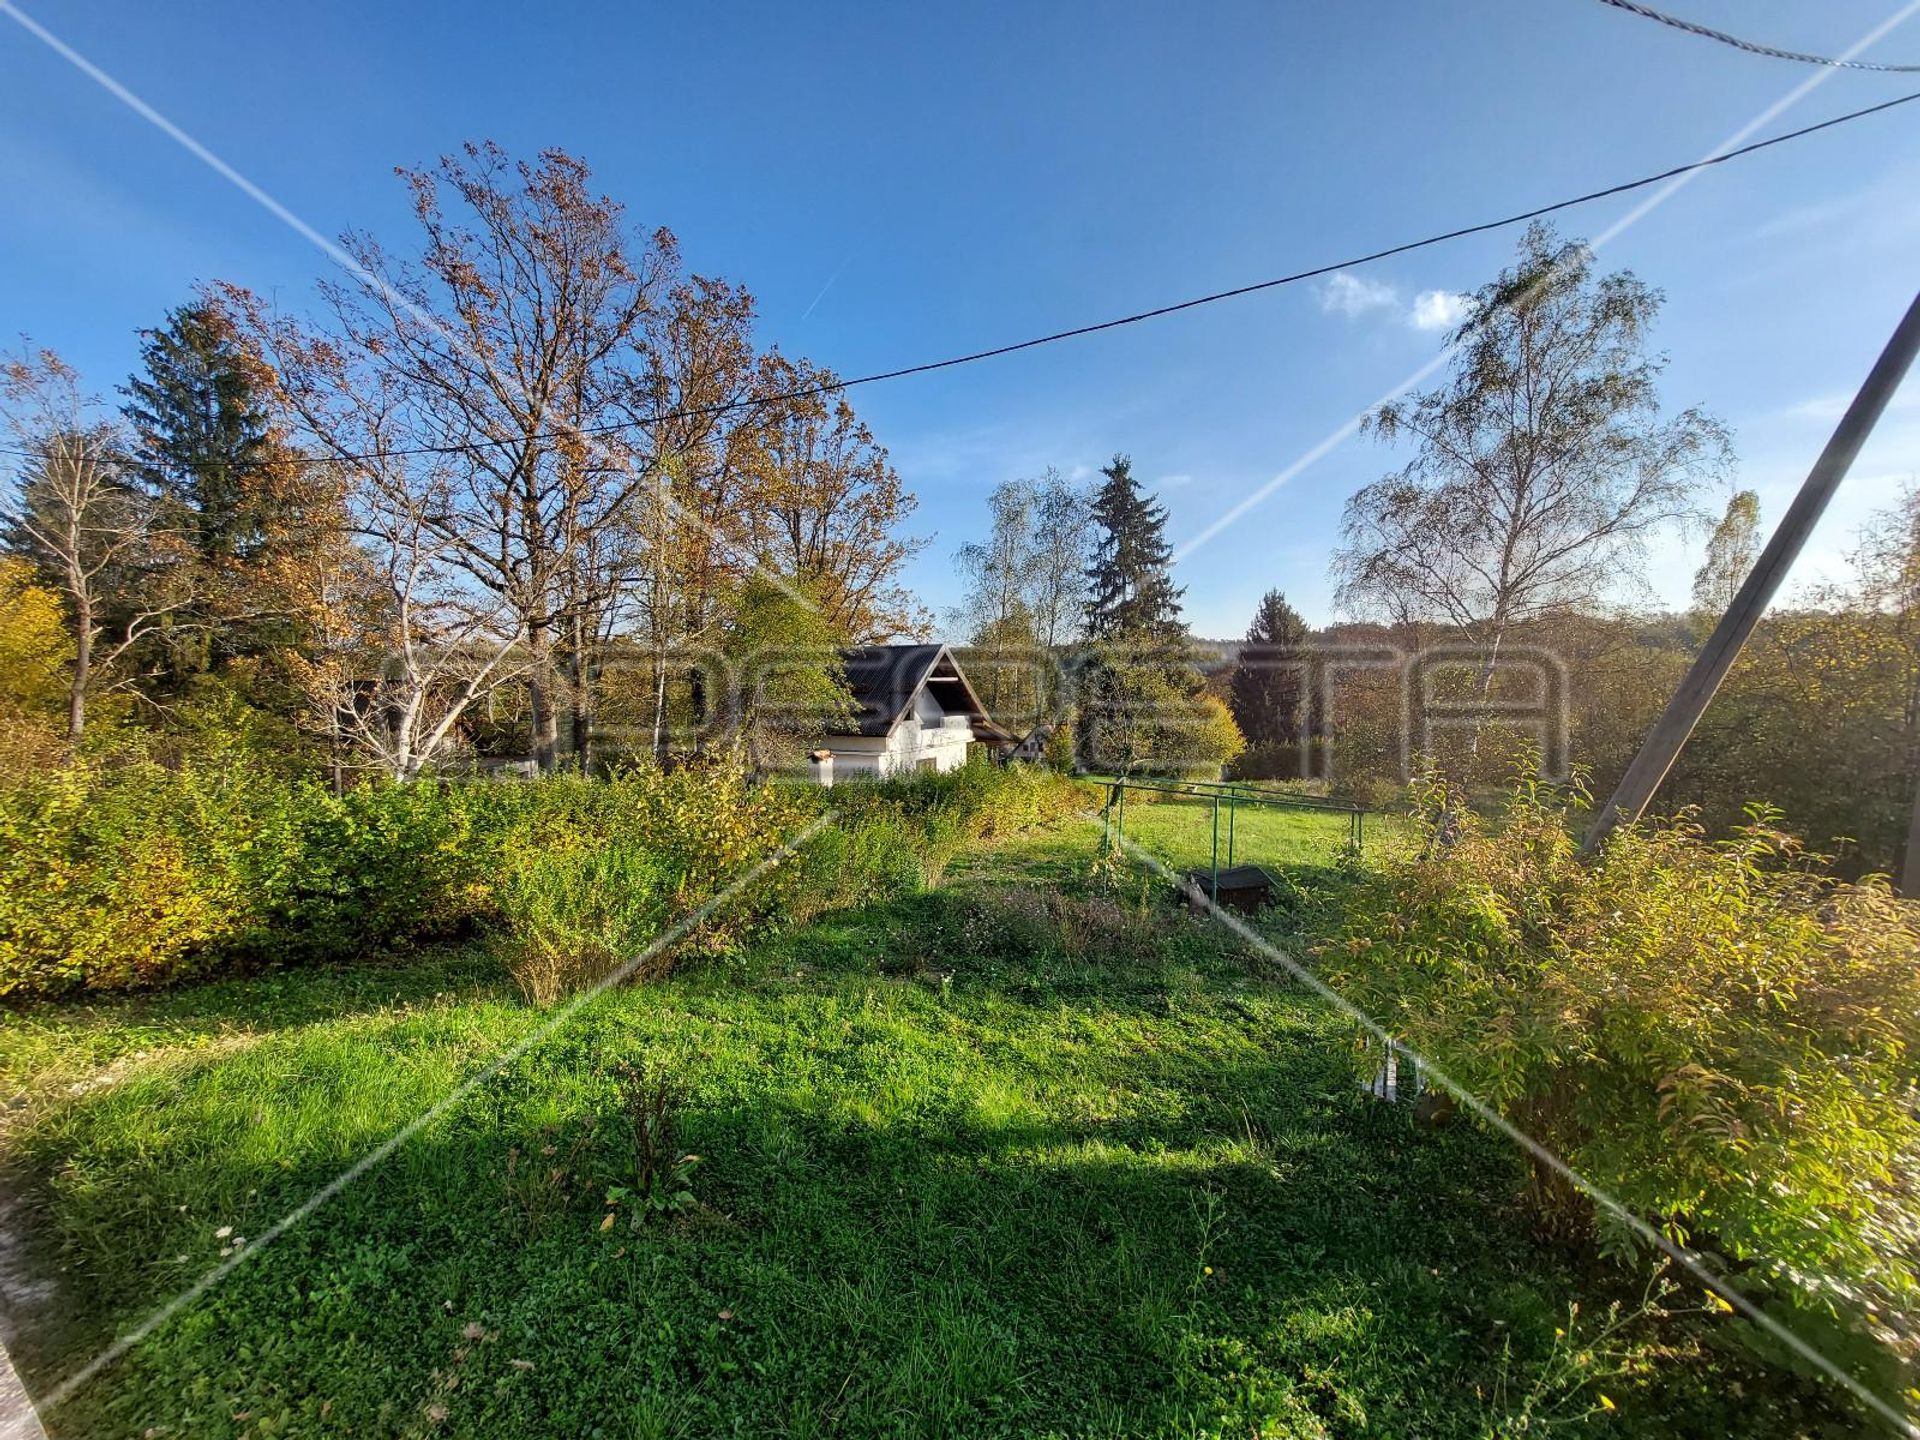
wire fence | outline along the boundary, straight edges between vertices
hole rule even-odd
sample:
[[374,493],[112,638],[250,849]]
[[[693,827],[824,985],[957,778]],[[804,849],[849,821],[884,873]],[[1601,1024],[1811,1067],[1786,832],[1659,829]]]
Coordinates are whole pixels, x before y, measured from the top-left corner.
[[1241,783],[1126,778],[1108,780],[1103,818],[1103,847],[1109,850],[1137,846],[1207,887],[1210,899],[1218,904],[1224,883],[1231,890],[1239,872],[1255,867],[1329,863],[1344,854],[1364,851],[1369,810],[1355,803],[1312,796],[1259,790]]

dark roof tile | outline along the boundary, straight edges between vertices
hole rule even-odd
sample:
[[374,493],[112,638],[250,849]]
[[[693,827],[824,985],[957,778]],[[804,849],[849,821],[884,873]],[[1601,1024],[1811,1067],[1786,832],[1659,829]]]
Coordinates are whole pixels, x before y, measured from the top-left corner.
[[908,713],[919,690],[931,681],[955,692],[942,702],[949,711],[965,710],[979,728],[995,728],[947,646],[938,644],[868,646],[844,652],[844,672],[858,712],[851,728],[838,728],[833,732],[883,738]]

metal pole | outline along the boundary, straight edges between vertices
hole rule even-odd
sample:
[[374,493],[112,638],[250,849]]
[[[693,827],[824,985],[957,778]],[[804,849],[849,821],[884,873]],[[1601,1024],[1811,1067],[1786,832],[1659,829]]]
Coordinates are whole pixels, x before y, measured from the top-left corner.
[[1235,819],[1237,808],[1237,797],[1230,794],[1228,812],[1228,866],[1233,867],[1235,854]]
[[1118,797],[1118,832],[1121,844],[1125,845],[1125,803],[1127,786],[1124,779],[1117,783]]
[[1212,849],[1211,872],[1211,902],[1217,906],[1219,873],[1219,822],[1220,802],[1219,795],[1215,793],[1212,803]]
[[1916,295],[1755,565],[1587,835],[1581,854],[1592,855],[1617,825],[1639,820],[1803,547],[1834,492],[1850,468],[1920,349],[1920,295]]

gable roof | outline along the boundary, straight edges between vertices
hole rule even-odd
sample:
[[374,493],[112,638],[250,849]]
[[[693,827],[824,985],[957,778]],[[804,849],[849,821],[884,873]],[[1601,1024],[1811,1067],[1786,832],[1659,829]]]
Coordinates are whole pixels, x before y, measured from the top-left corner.
[[848,725],[835,727],[832,733],[884,737],[908,714],[921,690],[928,690],[948,714],[967,714],[976,731],[990,736],[999,733],[946,644],[868,646],[843,652],[844,672],[856,706],[856,716]]

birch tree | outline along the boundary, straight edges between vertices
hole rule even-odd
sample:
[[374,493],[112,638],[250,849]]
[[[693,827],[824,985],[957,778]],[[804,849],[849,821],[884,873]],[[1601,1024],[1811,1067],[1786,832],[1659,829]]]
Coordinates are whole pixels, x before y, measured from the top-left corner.
[[1657,387],[1666,360],[1645,348],[1663,298],[1628,272],[1597,275],[1591,250],[1536,223],[1524,237],[1516,264],[1478,292],[1469,316],[1449,339],[1455,350],[1450,378],[1436,389],[1384,406],[1368,418],[1367,429],[1383,442],[1411,444],[1413,454],[1401,469],[1360,490],[1348,502],[1334,568],[1341,605],[1360,616],[1450,625],[1485,648],[1478,689],[1484,698],[1510,628],[1559,608],[1593,605],[1635,574],[1645,540],[1664,526],[1693,518],[1696,488],[1727,463],[1727,436],[1717,421],[1695,407],[1664,417]]
[[1759,501],[1756,491],[1737,490],[1709,538],[1706,554],[1694,578],[1692,592],[1694,611],[1708,629],[1726,612],[1752,567],[1759,550]]
[[962,545],[956,555],[956,566],[969,584],[962,611],[983,678],[984,700],[989,710],[1006,720],[1010,711],[1026,709],[1022,672],[1029,669],[1037,640],[1035,618],[1029,601],[1038,569],[1034,534],[1037,487],[1032,480],[1016,479],[997,484],[988,499],[990,522],[987,539]]

